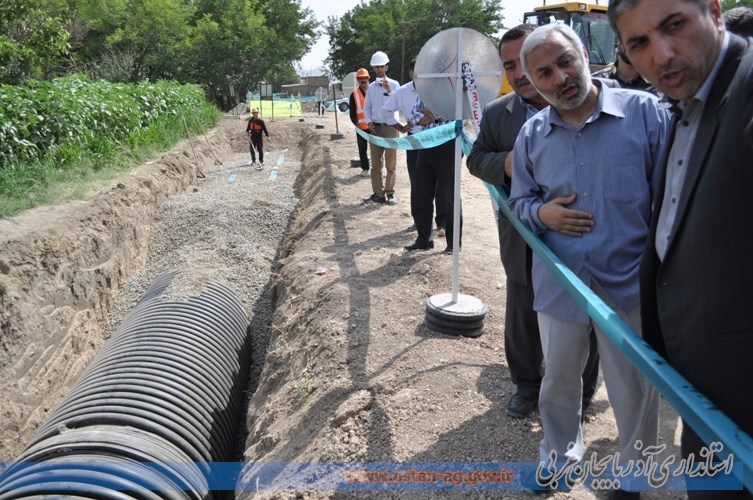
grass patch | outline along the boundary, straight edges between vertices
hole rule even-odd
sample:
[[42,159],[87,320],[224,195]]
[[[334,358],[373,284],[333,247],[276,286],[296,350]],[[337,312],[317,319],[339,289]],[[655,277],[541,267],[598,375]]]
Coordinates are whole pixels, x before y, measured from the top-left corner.
[[[125,172],[162,152],[167,151],[186,136],[185,126],[181,115],[165,114],[155,119],[150,125],[131,134],[126,144],[93,138],[85,145],[75,145],[61,146],[50,151],[44,159],[0,167],[0,218],[10,217],[26,209],[71,199],[83,199],[97,185],[119,177]],[[219,113],[210,103],[196,111],[195,118],[186,116],[186,123],[191,134],[195,135],[215,126],[219,118]]]
[[313,379],[307,377],[303,377],[303,378],[299,380],[296,391],[298,398],[302,399],[308,396],[315,388]]

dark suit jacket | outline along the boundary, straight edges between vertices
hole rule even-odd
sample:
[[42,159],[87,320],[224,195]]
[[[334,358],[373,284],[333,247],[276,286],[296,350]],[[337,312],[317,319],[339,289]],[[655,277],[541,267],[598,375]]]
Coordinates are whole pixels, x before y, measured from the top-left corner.
[[664,189],[657,193],[649,237],[640,268],[643,337],[698,389],[747,433],[753,434],[753,400],[744,388],[753,382],[753,230],[751,200],[753,196],[753,40],[731,35],[730,46],[705,105],[691,153],[677,214],[664,261],[660,263],[655,250],[656,226]]
[[[483,113],[479,132],[467,160],[467,165],[472,175],[492,184],[501,186],[509,196],[511,179],[504,174],[504,163],[508,154],[513,148],[519,132],[526,120],[526,110],[516,93],[510,93],[489,103]],[[525,269],[530,267],[531,254],[525,242],[500,211],[498,222],[501,258],[507,278],[517,283],[528,284],[528,274]]]

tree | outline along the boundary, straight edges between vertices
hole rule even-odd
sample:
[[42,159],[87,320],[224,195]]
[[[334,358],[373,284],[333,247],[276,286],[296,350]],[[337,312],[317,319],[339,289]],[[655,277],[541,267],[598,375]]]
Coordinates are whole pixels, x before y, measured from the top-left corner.
[[291,63],[301,58],[313,44],[318,23],[309,9],[301,9],[299,0],[203,0],[197,3],[198,10],[204,17],[199,21],[191,45],[195,65],[194,81],[208,82],[215,93],[218,89],[224,94],[228,94],[227,84],[232,84],[239,93],[258,88],[259,82],[290,83],[299,81]]
[[723,11],[726,11],[736,7],[748,7],[753,8],[753,0],[722,0],[721,5]]
[[195,12],[194,7],[182,0],[133,0],[126,3],[125,17],[115,31],[106,38],[107,48],[131,51],[135,55],[134,80],[176,79],[186,71],[184,66],[187,45],[192,29],[191,21]]
[[80,62],[97,62],[99,55],[112,50],[107,42],[107,38],[126,22],[128,14],[127,0],[72,0],[72,10],[74,14],[70,22],[71,42],[71,49],[74,59]]
[[419,53],[422,46],[439,31],[455,27],[470,28],[490,36],[502,28],[502,7],[494,0],[374,0],[370,3],[358,5],[339,18],[329,17],[326,30],[330,40],[330,48],[327,63],[334,74],[343,75],[360,67],[368,67],[371,55],[378,50],[386,52],[391,60],[391,68],[401,82],[406,81],[408,62]]
[[18,84],[30,78],[47,78],[54,72],[68,52],[68,33],[60,16],[50,15],[50,11],[64,10],[64,5],[59,5],[53,2],[43,4],[42,0],[4,0],[0,6],[0,83],[11,84]]
[[269,37],[269,30],[264,24],[264,17],[253,9],[249,2],[242,0],[233,0],[225,9],[209,9],[199,21],[191,41],[191,57],[193,62],[192,77],[193,81],[204,83],[211,88],[216,97],[217,93],[229,95],[229,85],[233,85],[241,93],[248,89],[255,87],[264,75],[264,66],[258,63],[263,57],[266,47],[265,39]]
[[266,25],[271,31],[266,53],[263,61],[267,67],[264,79],[277,85],[288,83],[297,83],[299,79],[291,62],[300,59],[309,51],[318,36],[319,23],[315,18],[311,10],[300,6],[300,0],[263,0],[261,9],[266,21]]
[[231,84],[239,91],[256,88],[259,82],[265,79],[279,84],[298,81],[292,64],[308,51],[317,37],[319,25],[310,9],[302,8],[299,0],[0,0],[0,83],[19,83],[28,78],[49,78],[57,71],[83,71],[95,78],[128,81],[168,79],[202,84],[215,91],[219,85],[226,95]]

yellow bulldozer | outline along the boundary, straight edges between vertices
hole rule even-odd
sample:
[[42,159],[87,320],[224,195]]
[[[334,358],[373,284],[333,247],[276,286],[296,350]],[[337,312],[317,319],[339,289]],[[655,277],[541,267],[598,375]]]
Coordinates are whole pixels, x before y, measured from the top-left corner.
[[[545,0],[542,6],[534,7],[533,12],[525,12],[523,22],[537,26],[554,23],[565,24],[571,27],[580,37],[589,54],[591,72],[597,71],[614,62],[616,54],[617,38],[607,19],[607,6],[598,3],[576,2],[564,2],[547,5]],[[499,96],[513,91],[505,76]]]

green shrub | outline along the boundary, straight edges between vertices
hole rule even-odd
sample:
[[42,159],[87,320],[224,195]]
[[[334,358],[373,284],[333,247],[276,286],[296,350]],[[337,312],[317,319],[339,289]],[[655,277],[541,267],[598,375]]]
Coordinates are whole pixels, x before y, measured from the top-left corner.
[[201,87],[167,82],[131,84],[115,84],[104,81],[91,82],[83,75],[72,75],[52,81],[31,81],[24,87],[0,86],[0,217],[9,215],[19,210],[56,199],[60,194],[54,185],[58,183],[80,182],[94,172],[120,170],[159,150],[167,149],[185,135],[183,116],[192,134],[199,131],[198,120],[203,129],[216,125],[218,114],[212,104],[207,102]]

